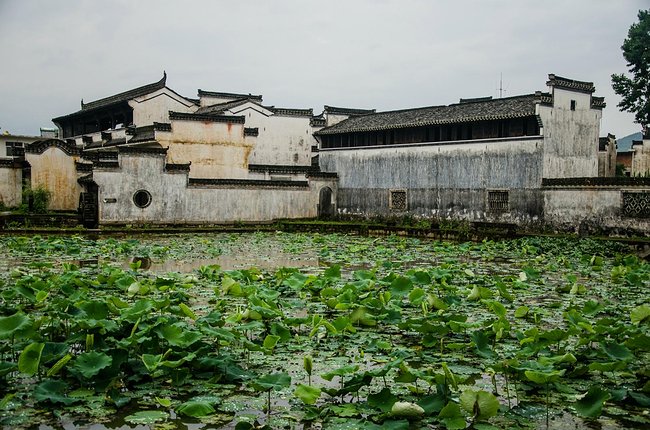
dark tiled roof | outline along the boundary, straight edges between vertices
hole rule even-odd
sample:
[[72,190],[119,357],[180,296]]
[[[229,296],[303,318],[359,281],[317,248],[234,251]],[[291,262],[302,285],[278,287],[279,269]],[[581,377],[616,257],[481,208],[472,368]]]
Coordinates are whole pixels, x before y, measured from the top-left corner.
[[604,97],[600,97],[592,96],[591,107],[595,109],[602,109],[606,107],[606,103],[605,102]]
[[93,177],[92,172],[88,174],[80,177],[81,178],[78,178],[77,182],[82,185],[90,183],[94,182],[93,181]]
[[239,106],[250,101],[254,101],[255,99],[243,98],[235,100],[221,103],[202,107],[198,109],[195,113],[198,114],[223,114],[227,110],[231,108]]
[[154,122],[153,124],[154,130],[159,131],[163,131],[168,132],[172,131],[171,123],[164,123]]
[[98,162],[93,162],[93,168],[103,168],[112,169],[119,168],[119,164],[118,161],[96,161]]
[[186,113],[170,111],[169,114],[169,119],[172,120],[200,121],[214,122],[233,123],[238,123],[245,124],[245,116],[216,115],[218,114],[204,114]]
[[190,168],[191,162],[187,162],[189,163],[166,163],[165,166],[165,171],[168,172],[189,172]]
[[324,113],[336,115],[347,115],[351,116],[356,115],[363,115],[377,112],[375,109],[359,109],[353,108],[337,107],[325,105],[324,108]]
[[30,153],[41,154],[47,149],[51,147],[55,147],[60,149],[66,154],[70,156],[75,155],[79,155],[81,152],[79,148],[69,142],[59,139],[45,139],[43,140],[38,140],[29,144],[25,145],[25,152]]
[[113,150],[105,151],[98,151],[86,152],[85,149],[82,153],[82,158],[89,161],[112,160],[118,160],[118,155],[117,151]]
[[75,162],[76,171],[79,172],[92,172],[93,164],[91,163]]
[[128,146],[125,146],[118,148],[119,154],[159,154],[163,155],[167,154],[167,148],[159,147],[161,146],[155,147],[144,147],[134,146],[132,147]]
[[112,140],[104,141],[105,140],[99,141],[95,141],[85,146],[85,149],[91,149],[107,147],[113,147],[125,144],[126,142],[126,138],[122,137],[122,138],[110,139]]
[[230,99],[240,99],[244,98],[249,99],[253,99],[259,102],[262,102],[262,95],[242,94],[235,93],[221,92],[206,91],[199,89],[198,94],[199,97],[205,96],[210,97]]
[[268,106],[267,109],[271,111],[276,115],[291,116],[304,116],[313,117],[313,109],[309,108],[309,109],[282,108],[277,108],[274,106]]
[[299,174],[314,173],[319,171],[318,166],[314,166],[280,165],[271,165],[253,164],[249,164],[248,168],[250,172],[273,173],[295,174]]
[[74,117],[89,111],[118,103],[124,103],[131,99],[151,93],[160,89],[165,88],[166,84],[166,73],[164,73],[162,79],[157,82],[149,84],[123,92],[104,98],[87,103],[81,102],[81,110],[70,114],[51,119],[56,123],[67,118]]
[[87,103],[82,103],[82,110],[88,110],[108,105],[116,102],[125,101],[154,92],[165,87],[166,83],[166,73],[164,73],[162,78],[157,82],[149,84],[98,100]]
[[610,186],[614,187],[627,186],[641,186],[646,187],[650,186],[650,178],[646,177],[629,177],[624,176],[620,177],[587,177],[565,178],[542,178],[542,187],[573,187],[596,186]]
[[535,106],[536,96],[532,94],[491,100],[454,104],[447,106],[435,106],[402,110],[382,112],[360,116],[352,117],[330,127],[324,128],[314,134],[321,135],[384,130],[447,124],[530,117],[535,115]]
[[10,158],[8,159],[0,159],[0,168],[10,168],[14,169],[23,168],[23,163],[21,158],[21,160]]
[[310,121],[310,126],[315,127],[322,127],[326,126],[327,122],[325,118],[321,116],[314,116],[316,117],[312,117]]
[[593,93],[595,89],[593,82],[579,81],[566,78],[558,76],[554,74],[549,74],[547,84],[549,86],[568,89],[582,92]]
[[275,106],[263,106],[259,103],[261,99],[256,99],[253,97],[245,97],[230,101],[199,108],[194,114],[209,115],[220,115],[232,108],[237,107],[246,103],[251,102],[277,115],[292,116],[313,116],[313,109],[276,108]]
[[189,178],[189,186],[211,186],[227,188],[237,187],[272,188],[308,188],[309,185],[307,181],[275,180],[261,180],[239,179],[213,179],[193,178]]
[[493,97],[491,96],[487,96],[487,97],[467,98],[460,98],[459,103],[470,103],[488,101],[493,100]]
[[156,142],[155,135],[156,130],[154,124],[149,126],[138,127],[131,129],[127,130],[127,134],[133,135],[132,136],[127,143],[131,144],[138,143],[143,143]]
[[307,179],[308,178],[317,178],[330,179],[334,179],[338,178],[338,174],[335,172],[323,172],[319,171],[317,172],[311,172],[306,174]]

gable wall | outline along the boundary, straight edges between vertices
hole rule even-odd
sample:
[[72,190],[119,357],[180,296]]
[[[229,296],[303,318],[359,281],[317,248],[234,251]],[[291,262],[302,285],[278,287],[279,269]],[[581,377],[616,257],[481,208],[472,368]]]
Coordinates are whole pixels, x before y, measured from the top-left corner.
[[307,166],[311,164],[311,147],[318,144],[312,133],[312,129],[310,125],[310,117],[292,116],[286,116],[273,114],[269,116],[250,106],[242,110],[233,110],[236,115],[244,115],[246,119],[245,128],[258,128],[259,136],[246,136],[246,142],[252,144],[253,148],[247,161],[251,164],[263,164]]
[[252,144],[245,141],[243,134],[244,124],[198,121],[175,120],[172,123],[172,132],[156,132],[156,138],[161,145],[168,148],[167,159],[168,163],[186,163],[191,162],[190,177],[195,178],[247,178],[248,157],[252,149]]
[[[560,88],[553,88],[553,107],[538,105],[538,112],[543,122],[544,146],[543,178],[590,177],[598,176],[598,144],[602,111],[590,108],[591,94],[571,91]],[[576,100],[576,110],[570,110],[571,100]]]
[[49,147],[41,154],[25,153],[25,159],[31,164],[31,185],[32,189],[40,187],[48,189],[51,195],[49,210],[77,210],[79,195],[83,188],[77,182],[77,173],[75,163],[79,157],[66,155],[62,150],[55,147]]
[[21,204],[22,196],[22,168],[16,167],[0,166],[0,204],[7,208],[12,208],[17,207]]
[[184,100],[167,88],[163,88],[150,94],[129,101],[129,105],[133,108],[133,121],[136,126],[143,126],[150,125],[154,122],[169,123],[169,111],[189,113],[195,111],[198,107],[185,100]]

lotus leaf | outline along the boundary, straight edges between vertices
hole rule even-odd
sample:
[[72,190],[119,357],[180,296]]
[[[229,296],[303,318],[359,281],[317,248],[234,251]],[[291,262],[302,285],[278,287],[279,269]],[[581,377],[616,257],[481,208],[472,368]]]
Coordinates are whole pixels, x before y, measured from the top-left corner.
[[576,411],[581,415],[590,418],[595,418],[600,416],[604,404],[611,396],[609,392],[595,385],[593,385],[584,396],[574,404]]
[[460,397],[460,404],[462,408],[473,416],[475,420],[481,421],[489,419],[497,414],[500,405],[498,399],[491,393],[482,390],[478,391],[470,390],[465,390]]
[[110,356],[104,353],[93,351],[81,354],[75,359],[73,367],[87,379],[91,378],[99,373],[103,369],[111,365],[113,360]]
[[298,384],[294,392],[294,395],[301,400],[304,404],[312,405],[316,403],[319,398],[321,394],[321,389],[317,387],[313,387],[308,385]]

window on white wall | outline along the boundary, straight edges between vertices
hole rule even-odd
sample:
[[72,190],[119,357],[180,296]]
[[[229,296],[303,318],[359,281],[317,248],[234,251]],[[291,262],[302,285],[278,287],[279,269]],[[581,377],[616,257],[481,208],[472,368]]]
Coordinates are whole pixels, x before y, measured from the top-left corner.
[[504,213],[509,211],[509,192],[506,190],[495,190],[493,191],[488,191],[488,208],[489,212],[494,213]]
[[24,152],[21,150],[24,148],[24,144],[21,142],[6,142],[6,156],[15,156],[24,155]]

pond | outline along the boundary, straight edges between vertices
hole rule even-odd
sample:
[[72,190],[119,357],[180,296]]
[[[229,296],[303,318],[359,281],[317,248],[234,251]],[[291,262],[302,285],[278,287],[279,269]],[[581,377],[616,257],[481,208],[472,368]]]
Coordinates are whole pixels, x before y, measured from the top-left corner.
[[336,234],[294,234],[264,233],[138,236],[118,238],[96,238],[49,236],[0,236],[0,373],[1,378],[0,424],[12,428],[233,429],[269,428],[324,429],[507,428],[647,428],[650,424],[650,333],[649,266],[619,243],[572,238],[528,238],[477,243],[456,243],[391,236],[378,238]]

